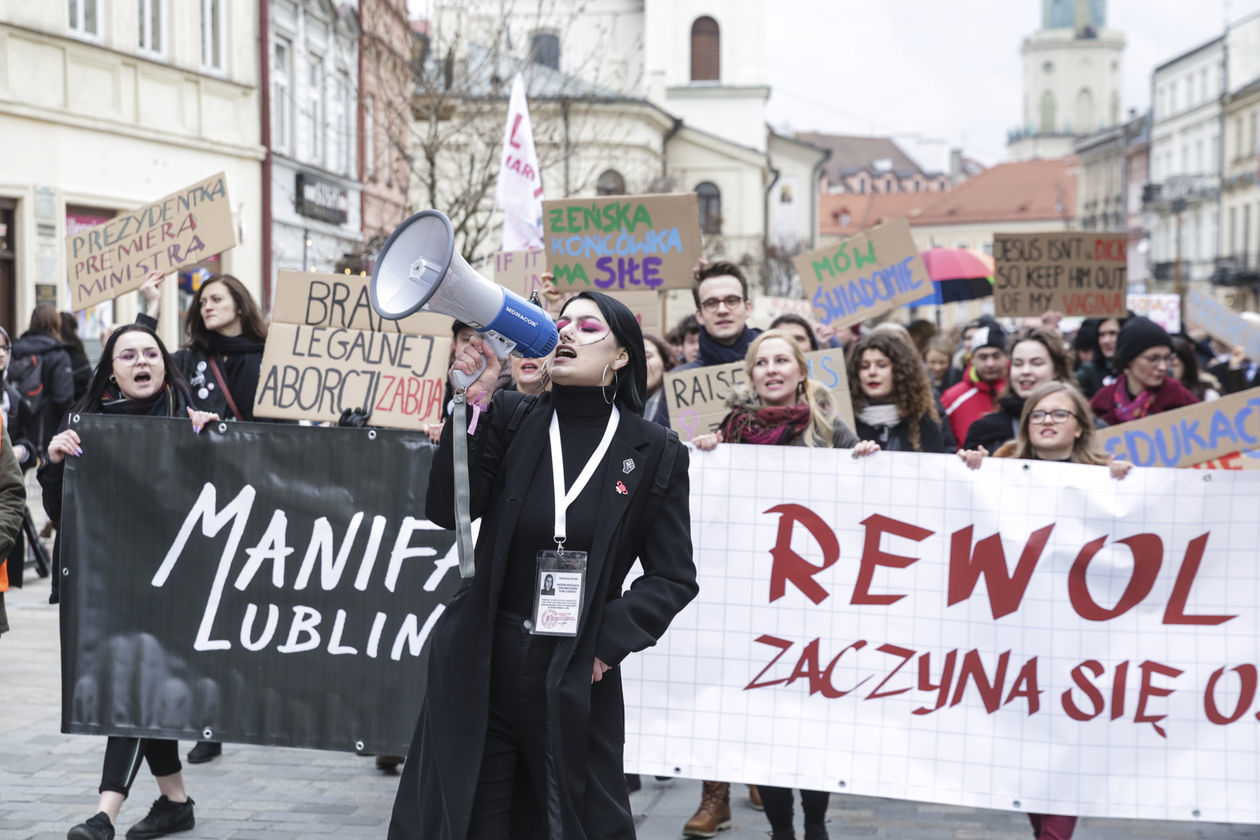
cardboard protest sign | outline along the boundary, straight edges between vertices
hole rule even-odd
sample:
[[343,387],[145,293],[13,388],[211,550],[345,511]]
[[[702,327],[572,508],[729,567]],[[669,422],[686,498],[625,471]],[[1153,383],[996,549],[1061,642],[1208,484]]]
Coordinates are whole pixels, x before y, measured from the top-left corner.
[[383,318],[372,309],[369,288],[370,278],[353,275],[279,271],[273,307],[273,321],[292,324],[427,335],[449,335],[452,321],[449,316],[421,311],[398,321]]
[[220,173],[138,209],[118,215],[103,224],[67,237],[66,254],[70,283],[71,309],[78,311],[139,288],[151,271],[168,274],[232,248],[236,243],[225,173]]
[[1107,467],[991,458],[973,472],[953,455],[887,452],[856,460],[844,451],[725,444],[690,456],[691,531],[700,591],[655,646],[623,661],[626,772],[712,779],[1027,812],[1154,820],[1188,821],[1183,836],[1194,836],[1206,821],[1260,823],[1260,761],[1256,760],[1260,618],[1256,595],[1260,482],[1240,473],[1134,470],[1122,481],[1111,480]]
[[1109,427],[1097,432],[1098,443],[1108,453],[1139,466],[1186,467],[1221,458],[1245,450],[1260,448],[1260,388],[1254,388],[1214,400],[1146,417],[1140,420]]
[[413,430],[440,419],[446,374],[449,366],[451,341],[450,336],[431,336],[279,323],[271,324],[264,351],[254,411],[256,417],[336,422],[345,409],[358,408],[370,411],[370,425]]
[[750,319],[760,326],[767,327],[778,317],[785,314],[793,314],[812,322],[814,318],[813,304],[809,301],[799,298],[774,297],[760,296],[752,300],[752,315]]
[[1085,233],[1049,232],[1029,234],[995,234],[993,246],[995,265],[994,291],[996,315],[1000,317],[1037,317],[1048,311],[1057,311],[1067,316],[1098,317],[1125,317],[1127,282],[1127,233]]
[[693,269],[702,255],[697,194],[691,193],[543,201],[544,246],[548,266],[560,291],[592,289],[600,291],[690,289]]
[[843,241],[796,257],[793,261],[808,299],[812,302],[814,318],[821,324],[841,328],[887,312],[905,303],[922,298],[932,291],[931,281],[913,240],[908,222],[902,218],[878,226]]
[[451,318],[433,313],[418,313],[395,322],[381,317],[371,308],[367,277],[282,271],[278,278],[274,316],[264,350],[254,411],[256,417],[336,422],[345,409],[357,408],[371,411],[369,425],[413,430],[439,419],[451,344]]
[[434,449],[424,433],[249,423],[209,424],[200,436],[189,433],[187,420],[84,413],[74,423],[86,446],[83,458],[66,459],[61,545],[64,595],[78,603],[108,603],[110,609],[79,609],[63,614],[62,731],[86,734],[157,737],[227,741],[333,750],[404,754],[426,689],[429,633],[459,583],[454,534],[425,519],[426,488]]
[[[724,365],[715,365],[665,374],[664,384],[671,425],[685,442],[716,430],[729,411],[727,400],[734,391],[752,388],[747,380],[743,361]],[[804,354],[810,370],[809,376],[831,392],[837,415],[853,430],[854,422],[843,348],[833,348]]]
[[1207,295],[1195,289],[1190,289],[1186,294],[1186,321],[1192,327],[1203,329],[1212,337],[1231,346],[1242,345],[1246,350],[1251,359],[1260,360],[1260,328],[1244,319],[1239,315]]
[[[543,296],[543,282],[541,277],[547,270],[544,251],[497,252],[493,258],[494,280],[527,300],[536,289],[540,296],[539,304],[554,320],[559,314],[564,302],[585,289],[575,287],[561,288],[561,298],[557,300]],[[636,315],[644,334],[662,335],[662,302],[658,292],[651,290],[595,290],[609,294],[628,306]]]
[[1127,309],[1137,315],[1141,315],[1153,321],[1170,334],[1175,334],[1181,332],[1181,311],[1180,298],[1175,294],[1128,294],[1126,301]]

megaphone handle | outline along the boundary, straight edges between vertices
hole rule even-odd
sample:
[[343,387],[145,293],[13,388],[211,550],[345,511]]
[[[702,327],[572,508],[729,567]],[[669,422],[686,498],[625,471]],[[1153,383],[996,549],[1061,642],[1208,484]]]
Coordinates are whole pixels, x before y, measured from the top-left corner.
[[[495,332],[489,331],[481,334],[482,338],[494,351],[497,357],[501,361],[505,360],[516,346],[514,342]],[[457,390],[465,390],[482,375],[487,365],[484,356],[479,359],[479,367],[472,374],[465,374],[458,370],[452,370],[452,378]]]

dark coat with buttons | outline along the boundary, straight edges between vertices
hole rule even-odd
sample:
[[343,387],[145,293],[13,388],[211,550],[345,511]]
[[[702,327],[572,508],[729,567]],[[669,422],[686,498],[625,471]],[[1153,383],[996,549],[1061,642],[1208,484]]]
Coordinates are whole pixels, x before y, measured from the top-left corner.
[[[667,430],[625,410],[604,460],[629,492],[623,495],[610,485],[601,493],[595,510],[570,509],[569,516],[590,516],[595,522],[578,636],[559,640],[547,674],[548,774],[546,789],[549,837],[555,840],[635,837],[623,771],[624,713],[619,664],[626,656],[656,643],[675,615],[698,593],[690,534],[687,449],[677,446],[665,493],[651,492],[666,445]],[[542,395],[511,437],[506,429],[523,394],[499,391],[470,444],[471,516],[483,520],[475,551],[476,573],[455,594],[432,630],[427,693],[397,794],[389,840],[465,840],[488,726],[491,659],[495,614],[525,490],[549,449],[550,394]],[[447,422],[431,472],[425,514],[435,524],[454,528],[452,424]],[[645,573],[623,594],[623,582],[637,558]],[[596,656],[612,667],[598,684],[590,681]],[[629,459],[636,467],[627,474],[622,465]]]

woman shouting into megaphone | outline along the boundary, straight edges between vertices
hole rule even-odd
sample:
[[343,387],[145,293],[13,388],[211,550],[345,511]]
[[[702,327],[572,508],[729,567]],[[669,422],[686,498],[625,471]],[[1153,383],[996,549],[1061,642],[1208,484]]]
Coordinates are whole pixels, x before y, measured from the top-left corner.
[[[389,838],[529,838],[635,837],[623,770],[623,699],[618,664],[628,655],[652,645],[697,591],[689,528],[687,452],[672,432],[642,418],[647,371],[641,330],[631,310],[610,296],[586,291],[567,302],[557,322],[559,339],[550,369],[553,391],[536,396],[493,391],[501,365],[478,339],[462,350],[452,368],[469,376],[485,362],[485,369],[466,391],[467,403],[485,406],[469,437],[470,515],[482,518],[474,576],[460,587],[433,628],[427,692],[396,799]],[[425,514],[438,525],[455,527],[452,423],[447,423],[431,471]],[[637,558],[645,573],[623,594],[623,581]]]

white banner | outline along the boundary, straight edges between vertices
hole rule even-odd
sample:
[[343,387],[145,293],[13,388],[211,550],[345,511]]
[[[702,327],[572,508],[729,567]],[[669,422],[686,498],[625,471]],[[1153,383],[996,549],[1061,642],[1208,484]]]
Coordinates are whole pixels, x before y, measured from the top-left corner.
[[624,663],[628,771],[753,783],[1021,811],[1148,819],[1260,823],[1260,728],[1256,670],[1260,660],[1260,475],[1137,468],[1119,482],[1103,467],[990,459],[972,473],[955,456],[882,453],[856,461],[844,450],[722,445],[712,453],[692,453],[690,509],[701,591],[656,647]]
[[496,204],[504,211],[504,221],[502,251],[522,251],[542,248],[542,202],[543,187],[522,76],[518,73],[513,81],[501,155],[501,165],[496,184]]

